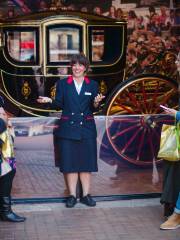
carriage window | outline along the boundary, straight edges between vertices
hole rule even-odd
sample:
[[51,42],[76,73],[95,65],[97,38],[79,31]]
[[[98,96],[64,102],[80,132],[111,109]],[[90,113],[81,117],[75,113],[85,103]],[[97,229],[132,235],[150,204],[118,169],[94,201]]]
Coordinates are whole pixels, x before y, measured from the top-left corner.
[[36,32],[34,31],[7,31],[7,47],[9,55],[16,61],[20,62],[35,63],[36,61]]
[[103,56],[104,52],[104,30],[93,30],[92,37],[92,61],[94,62],[98,61],[102,61]]
[[109,64],[113,63],[120,58],[123,48],[123,35],[122,28],[116,27],[111,27],[109,26],[105,27],[101,27],[97,26],[99,27],[90,27],[89,35],[90,49],[90,59],[92,63],[98,64]]
[[54,63],[61,62],[69,62],[69,61],[72,56],[72,55],[77,54],[82,50],[81,37],[81,29],[80,27],[70,26],[57,26],[59,27],[54,27],[49,29],[49,42],[48,40],[49,46],[49,51],[48,62],[56,62]]

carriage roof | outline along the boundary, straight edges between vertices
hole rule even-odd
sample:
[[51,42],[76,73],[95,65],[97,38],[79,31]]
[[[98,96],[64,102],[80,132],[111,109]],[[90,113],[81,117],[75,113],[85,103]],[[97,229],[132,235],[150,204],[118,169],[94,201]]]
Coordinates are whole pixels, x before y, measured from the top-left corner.
[[[88,13],[81,12],[77,11],[72,11],[58,10],[48,11],[46,11],[34,13],[31,14],[18,16],[14,18],[6,19],[1,19],[0,22],[5,24],[10,23],[16,23],[24,21],[38,21],[40,22],[45,19],[55,17],[60,17],[77,18],[85,20],[91,22],[103,22],[107,24],[108,23],[113,23],[120,22],[115,19],[110,18],[105,16]],[[123,22],[121,23],[125,23],[127,22],[123,19],[119,21]]]

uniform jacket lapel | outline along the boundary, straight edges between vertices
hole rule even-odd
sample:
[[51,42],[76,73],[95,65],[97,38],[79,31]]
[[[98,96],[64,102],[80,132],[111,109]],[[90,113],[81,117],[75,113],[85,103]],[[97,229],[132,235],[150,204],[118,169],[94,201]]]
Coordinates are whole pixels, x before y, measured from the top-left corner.
[[86,99],[85,93],[86,91],[88,92],[90,80],[86,77],[85,78],[83,83],[82,86],[80,93],[79,95],[77,91],[72,77],[71,76],[67,79],[67,83],[69,83],[69,90],[71,95],[73,99],[73,100],[78,107],[80,111],[83,111],[83,104]]
[[79,99],[82,112],[84,107],[86,108],[87,100],[87,96],[85,94],[86,92],[90,92],[90,80],[86,77],[85,77],[81,90],[79,97]]

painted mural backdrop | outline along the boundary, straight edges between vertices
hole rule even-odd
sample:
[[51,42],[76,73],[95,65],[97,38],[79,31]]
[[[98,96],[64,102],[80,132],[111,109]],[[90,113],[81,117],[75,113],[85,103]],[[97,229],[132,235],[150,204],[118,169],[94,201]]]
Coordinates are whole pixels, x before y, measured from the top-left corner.
[[[18,0],[6,1],[0,0],[0,18],[10,18],[20,15],[38,11],[54,10],[58,8],[72,10],[79,10],[85,12],[90,11],[96,14],[108,16],[112,18],[128,20],[128,45],[127,58],[126,77],[142,73],[161,73],[175,79],[177,78],[177,70],[175,65],[175,61],[180,47],[180,5],[179,1],[142,0],[136,1],[119,0],[109,1],[66,0],[48,0],[44,1],[40,0]],[[132,136],[128,133],[125,133],[124,138],[119,137],[124,133],[121,129],[125,128],[131,128],[129,122],[136,122],[138,127],[141,120],[141,116],[121,116],[125,121],[126,126],[122,125],[117,126],[117,119],[114,115],[113,118],[106,119],[107,117],[97,116],[96,121],[98,132],[98,153],[99,173],[94,175],[95,186],[93,190],[93,195],[105,195],[161,192],[162,182],[162,161],[157,161],[152,163],[152,152],[157,154],[159,144],[161,127],[159,124],[161,120],[157,119],[158,124],[152,125],[156,132],[156,142],[151,139],[147,139],[143,143],[147,147],[151,143],[151,148],[144,147],[143,156],[149,156],[144,161],[140,162],[138,157],[134,158],[134,147],[141,147],[141,143],[136,146],[128,146],[127,141]],[[52,196],[57,197],[67,195],[67,190],[62,176],[57,168],[54,168],[54,161],[57,157],[54,130],[56,126],[56,119],[48,118],[17,118],[12,120],[18,169],[14,191],[14,197],[48,197]],[[128,150],[129,158],[119,158],[117,145],[122,153],[124,149]],[[151,125],[155,122],[150,116],[146,116],[146,121]],[[113,128],[108,127],[108,136],[106,133],[107,121]],[[151,171],[157,168],[159,175],[155,175],[156,171]],[[116,131],[121,131],[121,135],[116,133]],[[139,139],[135,142],[140,143]]]
[[[95,116],[98,135],[97,141],[98,165],[99,170],[98,173],[93,173],[93,183],[92,194],[95,196],[101,196],[123,194],[148,194],[161,192],[162,184],[162,159],[157,159],[153,164],[152,159],[152,155],[157,155],[160,137],[161,125],[167,121],[174,121],[171,117],[162,115],[154,116],[147,116],[152,122],[156,122],[156,126],[152,133],[152,137],[144,139],[141,154],[141,159],[139,159],[133,154],[140,148],[139,134],[136,135],[134,140],[138,143],[126,145],[132,137],[133,131],[123,132],[124,128],[128,129],[132,128],[131,122],[134,122],[136,131],[141,132],[141,128],[139,124],[143,116],[136,116],[123,115],[119,116]],[[58,129],[58,119],[51,117],[38,118],[30,117],[18,118],[11,119],[11,132],[14,138],[15,150],[17,162],[17,173],[13,190],[13,196],[17,198],[57,197],[62,197],[67,195],[67,189],[63,178],[63,174],[59,172],[58,164],[59,162],[59,153],[56,139],[57,139],[56,133]],[[124,148],[128,157],[124,158],[119,156],[117,151],[123,151]],[[150,142],[153,148],[149,147]],[[121,121],[122,125],[117,123]],[[107,133],[107,125],[108,127],[108,136]]]
[[0,18],[10,18],[18,15],[27,14],[32,12],[59,9],[76,10],[86,12],[93,12],[96,14],[108,16],[112,18],[120,19],[125,18],[128,22],[128,44],[127,57],[126,78],[137,74],[146,73],[161,73],[177,80],[177,71],[175,63],[180,47],[180,1],[176,0],[137,0],[139,1],[131,0],[113,0],[115,1],[107,0],[92,1],[84,0],[36,0],[38,1],[30,0],[2,0],[0,3]]

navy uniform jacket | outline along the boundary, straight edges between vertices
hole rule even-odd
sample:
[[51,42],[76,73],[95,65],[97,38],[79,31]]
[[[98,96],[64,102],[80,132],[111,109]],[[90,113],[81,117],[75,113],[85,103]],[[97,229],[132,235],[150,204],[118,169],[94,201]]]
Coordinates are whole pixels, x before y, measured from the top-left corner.
[[55,134],[57,137],[64,138],[79,140],[83,138],[96,138],[97,135],[95,123],[93,115],[94,108],[93,105],[94,99],[98,93],[98,83],[85,77],[81,90],[80,94],[78,95],[74,82],[72,77],[57,81],[55,101],[54,99],[52,103],[52,107],[57,110],[62,109],[62,115],[59,121],[58,127]]

